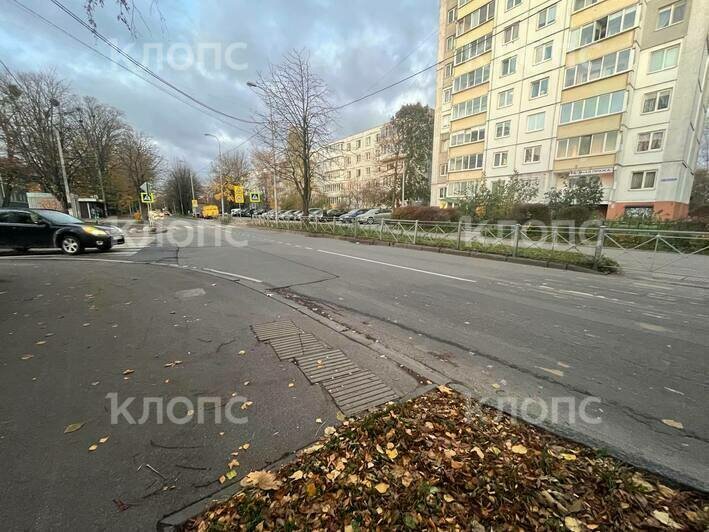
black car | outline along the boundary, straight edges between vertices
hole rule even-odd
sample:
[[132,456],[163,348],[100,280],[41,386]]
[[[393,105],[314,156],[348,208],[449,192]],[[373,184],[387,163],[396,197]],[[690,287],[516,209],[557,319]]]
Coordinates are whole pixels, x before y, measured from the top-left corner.
[[114,245],[126,243],[123,232],[117,227],[91,224],[59,211],[44,209],[23,209],[5,208],[0,210],[0,247],[10,248],[20,251],[25,251],[31,248],[59,248],[65,253],[71,255],[79,254],[86,248],[96,248],[100,251],[109,251]]

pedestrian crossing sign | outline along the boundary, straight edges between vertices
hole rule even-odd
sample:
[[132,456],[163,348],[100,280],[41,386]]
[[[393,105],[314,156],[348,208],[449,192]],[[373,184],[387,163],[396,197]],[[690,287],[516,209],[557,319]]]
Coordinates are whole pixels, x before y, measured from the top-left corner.
[[249,195],[250,203],[259,203],[261,202],[260,193],[261,192],[250,192]]
[[140,197],[141,195],[141,202],[147,204],[151,204],[155,202],[155,193],[141,192]]

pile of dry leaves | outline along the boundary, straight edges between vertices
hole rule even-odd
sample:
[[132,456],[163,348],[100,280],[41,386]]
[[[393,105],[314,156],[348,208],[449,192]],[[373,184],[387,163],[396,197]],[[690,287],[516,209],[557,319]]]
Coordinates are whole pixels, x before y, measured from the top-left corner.
[[709,500],[698,493],[672,488],[652,477],[588,448],[584,448],[471,402],[443,385],[434,392],[403,404],[394,405],[360,420],[348,420],[336,429],[329,427],[324,440],[304,451],[295,462],[274,473],[266,471],[252,472],[242,480],[243,491],[224,504],[213,508],[189,525],[195,530],[226,530],[316,529],[352,531],[360,529],[419,529],[510,530],[552,529],[572,531],[645,528],[688,530],[705,530],[709,523]]

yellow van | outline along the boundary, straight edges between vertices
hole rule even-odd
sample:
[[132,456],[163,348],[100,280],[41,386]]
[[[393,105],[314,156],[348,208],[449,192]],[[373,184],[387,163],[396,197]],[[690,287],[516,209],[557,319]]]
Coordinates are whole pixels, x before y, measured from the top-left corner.
[[218,218],[220,213],[217,205],[206,205],[202,207],[201,212],[202,218]]

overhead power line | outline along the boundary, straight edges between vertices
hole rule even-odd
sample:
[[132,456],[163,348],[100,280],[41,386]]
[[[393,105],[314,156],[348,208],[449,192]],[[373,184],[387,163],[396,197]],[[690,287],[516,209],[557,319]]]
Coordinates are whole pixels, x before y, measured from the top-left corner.
[[58,0],[51,0],[54,4],[103,42],[144,72],[198,105],[213,112],[230,119],[238,122],[250,124],[259,124],[259,122],[249,120],[232,115],[219,110],[193,96],[162,77],[135,59],[96,30],[65,6]]

